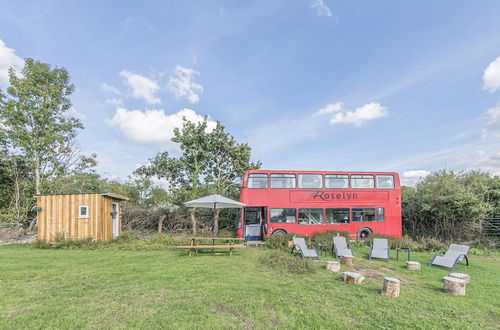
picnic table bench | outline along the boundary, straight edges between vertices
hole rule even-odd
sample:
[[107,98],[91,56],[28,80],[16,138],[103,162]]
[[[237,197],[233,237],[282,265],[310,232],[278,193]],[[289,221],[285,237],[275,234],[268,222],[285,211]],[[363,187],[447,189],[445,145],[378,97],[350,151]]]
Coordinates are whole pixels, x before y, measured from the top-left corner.
[[[234,242],[239,242],[244,241],[244,238],[229,238],[207,237],[191,237],[191,245],[180,246],[176,246],[173,248],[180,249],[189,249],[189,256],[191,256],[194,251],[205,249],[211,249],[213,253],[216,250],[229,250],[230,257],[232,254],[232,250],[239,248],[246,248],[246,245],[242,244],[234,244]],[[213,244],[197,244],[197,241],[209,241],[211,240]],[[216,242],[228,242],[228,244],[216,244]]]

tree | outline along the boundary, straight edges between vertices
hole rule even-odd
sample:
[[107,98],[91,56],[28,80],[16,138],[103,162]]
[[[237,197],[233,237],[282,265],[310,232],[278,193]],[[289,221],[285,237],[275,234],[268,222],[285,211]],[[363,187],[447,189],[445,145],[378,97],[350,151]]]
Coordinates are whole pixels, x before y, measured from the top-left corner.
[[0,114],[3,120],[4,132],[7,146],[11,153],[25,157],[33,173],[33,185],[36,193],[40,194],[43,181],[51,177],[63,174],[74,166],[89,158],[80,155],[75,145],[75,138],[78,130],[83,128],[81,122],[68,114],[71,107],[70,95],[74,92],[74,86],[70,81],[69,72],[63,68],[54,68],[47,64],[27,58],[19,76],[12,67],[9,71],[10,85],[7,90],[8,94],[0,108]]
[[[178,201],[184,201],[200,197],[205,194],[214,193],[229,195],[234,198],[237,194],[240,179],[246,169],[260,168],[260,162],[251,164],[250,159],[251,148],[246,144],[238,144],[232,136],[224,131],[224,127],[218,122],[213,130],[209,130],[207,120],[198,123],[194,123],[184,120],[182,129],[175,129],[172,141],[178,143],[182,153],[178,158],[173,157],[167,152],[158,153],[151,161],[149,165],[140,168],[134,173],[148,177],[154,176],[167,180]],[[217,211],[210,226],[215,235],[218,231],[218,218],[219,212]],[[193,233],[196,234],[197,221],[195,216],[196,208],[190,211]]]

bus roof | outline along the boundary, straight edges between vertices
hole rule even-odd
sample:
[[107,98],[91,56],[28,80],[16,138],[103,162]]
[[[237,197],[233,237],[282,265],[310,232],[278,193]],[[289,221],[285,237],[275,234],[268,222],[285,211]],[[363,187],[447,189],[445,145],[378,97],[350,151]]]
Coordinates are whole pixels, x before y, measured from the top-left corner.
[[244,173],[278,173],[282,174],[293,173],[306,173],[329,174],[387,174],[399,176],[400,175],[396,172],[390,172],[368,171],[335,171],[327,170],[323,171],[311,170],[264,170],[261,169],[257,170],[248,170]]

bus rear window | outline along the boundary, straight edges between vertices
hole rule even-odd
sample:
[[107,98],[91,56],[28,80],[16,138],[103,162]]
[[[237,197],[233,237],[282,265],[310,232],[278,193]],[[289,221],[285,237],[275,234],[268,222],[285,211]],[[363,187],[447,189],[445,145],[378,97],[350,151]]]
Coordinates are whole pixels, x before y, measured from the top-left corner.
[[351,175],[351,188],[359,189],[367,189],[374,188],[374,179],[373,175]]
[[293,189],[296,187],[296,183],[295,174],[271,174],[270,177],[270,187],[273,188],[284,188]]
[[394,179],[392,175],[377,175],[376,178],[377,184],[377,188],[382,189],[393,189],[394,187]]
[[320,174],[299,174],[298,178],[299,180],[299,188],[322,188],[322,175]]
[[326,223],[329,224],[346,224],[350,222],[350,212],[349,208],[327,208],[326,211]]
[[375,221],[375,208],[353,208],[352,210],[353,218],[353,222],[371,221]]
[[298,214],[299,224],[304,225],[319,225],[323,224],[323,209],[319,208],[303,208],[299,210]]
[[338,175],[325,175],[325,188],[344,189],[349,188],[349,186],[348,175],[340,174],[336,174]]
[[295,223],[296,219],[296,209],[292,208],[280,208],[278,209],[271,209],[270,212],[270,222],[273,223]]
[[253,173],[255,174],[249,174],[248,179],[247,188],[257,189],[261,189],[269,187],[268,186],[268,175],[266,174],[259,174]]

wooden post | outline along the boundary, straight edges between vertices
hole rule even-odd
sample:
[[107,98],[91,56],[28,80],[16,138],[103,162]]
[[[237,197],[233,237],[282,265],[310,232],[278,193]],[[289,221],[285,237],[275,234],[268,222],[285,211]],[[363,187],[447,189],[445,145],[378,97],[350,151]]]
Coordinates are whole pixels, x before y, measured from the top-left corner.
[[344,281],[344,282],[348,284],[358,284],[362,282],[365,279],[361,274],[352,272],[344,272],[342,273]]
[[470,276],[466,274],[460,273],[449,273],[449,275],[447,276],[457,278],[463,280],[468,284],[470,283]]
[[334,272],[338,272],[340,269],[340,263],[337,261],[327,261],[326,264],[326,269],[331,271]]
[[443,277],[444,283],[444,291],[451,294],[456,295],[464,296],[466,293],[466,281],[464,280],[453,277],[450,277],[446,276],[448,277]]
[[395,278],[388,277],[384,277],[383,284],[383,289],[381,292],[382,297],[383,296],[390,297],[396,298],[394,297],[399,297],[400,291],[400,280],[399,280]]
[[343,264],[347,266],[353,266],[354,257],[352,257],[342,256],[341,259],[341,264]]
[[407,269],[410,270],[420,270],[421,268],[421,266],[419,262],[412,261],[408,261],[406,263],[407,265]]

